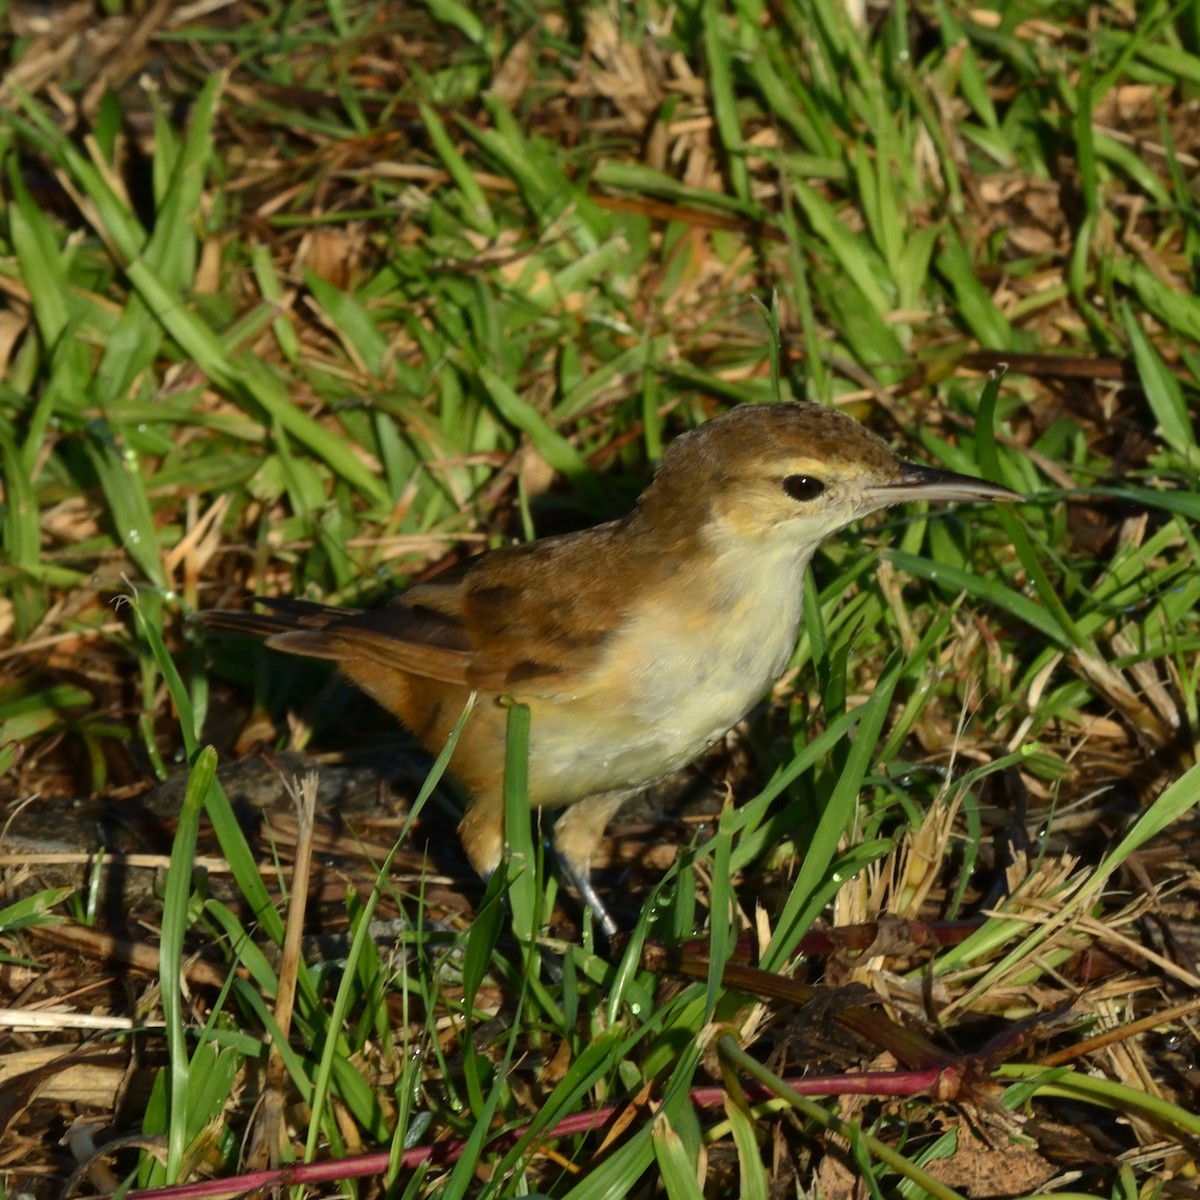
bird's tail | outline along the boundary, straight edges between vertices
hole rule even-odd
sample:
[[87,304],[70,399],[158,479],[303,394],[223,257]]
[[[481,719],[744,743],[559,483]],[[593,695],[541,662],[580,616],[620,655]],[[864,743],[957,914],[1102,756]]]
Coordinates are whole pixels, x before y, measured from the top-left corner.
[[213,610],[197,614],[198,619],[210,629],[265,638],[267,646],[280,651],[338,662],[348,676],[377,698],[382,690],[376,675],[393,672],[465,687],[472,654],[465,632],[449,625],[443,617],[415,612],[400,603],[369,611],[327,606],[303,600],[259,597],[255,600],[269,611]]
[[254,602],[265,607],[268,611],[258,612],[243,610],[216,609],[198,612],[194,618],[210,630],[260,637],[269,639],[278,635],[293,633],[319,632],[336,619],[356,615],[359,610],[337,608],[307,601],[288,598],[256,597]]

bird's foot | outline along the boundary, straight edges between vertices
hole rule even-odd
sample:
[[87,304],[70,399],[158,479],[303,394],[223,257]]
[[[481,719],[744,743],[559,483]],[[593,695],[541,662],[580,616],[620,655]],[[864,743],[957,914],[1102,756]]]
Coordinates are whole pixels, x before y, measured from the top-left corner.
[[581,868],[560,851],[556,851],[556,857],[561,875],[574,889],[582,901],[593,914],[605,938],[611,941],[619,932],[618,926],[597,893],[586,868]]

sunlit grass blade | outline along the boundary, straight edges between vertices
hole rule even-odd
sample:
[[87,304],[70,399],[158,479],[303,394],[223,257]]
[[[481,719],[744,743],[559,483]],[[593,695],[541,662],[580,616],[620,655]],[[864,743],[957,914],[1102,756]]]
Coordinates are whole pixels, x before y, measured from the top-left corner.
[[504,780],[504,829],[509,881],[507,896],[512,912],[513,931],[526,953],[533,953],[541,922],[541,895],[538,865],[543,858],[531,832],[528,780],[530,713],[527,705],[512,703],[508,710],[507,737]]
[[341,981],[328,1018],[330,1034],[326,1039],[313,1080],[312,1112],[305,1149],[305,1161],[312,1161],[324,1128],[325,1110],[337,1064],[345,1056],[335,1032],[343,1027],[355,988],[356,968],[370,934],[370,924],[377,905],[387,886],[392,863],[409,830],[441,779],[452,756],[462,729],[471,715],[473,705],[469,703],[464,709],[441,752],[435,761],[407,815],[398,837],[388,856],[380,866],[375,883],[357,921]]
[[895,657],[881,672],[868,700],[861,708],[855,736],[833,791],[824,801],[818,823],[785,903],[776,919],[771,944],[760,960],[764,970],[778,969],[794,951],[797,942],[819,912],[823,901],[818,895],[818,888],[833,863],[839,839],[852,819],[859,791],[874,762],[877,741],[887,714],[893,692],[900,678],[903,662]]
[[200,816],[215,776],[217,756],[211,747],[205,747],[195,759],[178,820],[164,897],[160,961],[160,984],[169,1058],[169,1122],[164,1180],[168,1184],[178,1183],[188,1143],[190,1056],[181,985],[184,938],[191,921],[191,898],[193,886],[193,867]]

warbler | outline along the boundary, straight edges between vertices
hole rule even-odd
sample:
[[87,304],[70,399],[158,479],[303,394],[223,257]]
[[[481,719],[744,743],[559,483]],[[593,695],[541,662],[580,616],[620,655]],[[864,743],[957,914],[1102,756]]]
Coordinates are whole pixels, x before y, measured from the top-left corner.
[[211,627],[264,636],[273,649],[334,661],[341,672],[397,717],[431,753],[442,750],[471,693],[477,698],[448,766],[467,799],[460,834],[468,859],[485,878],[499,866],[505,849],[503,786],[509,696],[530,709],[528,784],[530,806],[559,810],[552,841],[562,869],[610,937],[617,929],[589,879],[592,859],[610,819],[631,796],[696,759],[748,713],[783,672],[796,644],[802,613],[803,572],[823,540],[870,512],[906,501],[1007,501],[1021,498],[1005,486],[901,460],[882,440],[836,409],[810,403],[778,403],[737,407],[672,440],[652,481],[627,516],[586,530],[492,550],[431,581],[416,585],[378,610],[358,611],[293,600],[262,599],[266,613],[216,610],[201,615]]

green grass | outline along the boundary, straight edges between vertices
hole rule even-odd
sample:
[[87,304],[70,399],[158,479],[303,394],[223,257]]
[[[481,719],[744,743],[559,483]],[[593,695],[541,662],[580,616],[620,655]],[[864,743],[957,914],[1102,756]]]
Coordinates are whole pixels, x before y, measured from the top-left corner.
[[[1069,1001],[1088,1032],[1144,1014],[1192,977],[1136,951],[1128,980],[1091,1004],[1076,952],[1138,935],[1135,880],[1167,890],[1171,871],[1142,857],[1151,834],[1185,847],[1196,802],[1200,621],[1195,162],[1200,3],[1140,5],[1137,18],[1089,5],[908,3],[870,9],[865,28],[836,0],[480,12],[447,0],[423,8],[298,0],[166,23],[95,92],[86,53],[55,69],[36,30],[0,37],[0,759],[8,792],[123,796],[189,764],[193,773],[160,906],[137,926],[160,930],[158,976],[135,976],[127,1008],[167,1031],[139,1036],[158,1075],[140,1110],[125,1104],[110,1135],[162,1136],[162,1148],[112,1160],[139,1187],[375,1152],[363,1170],[397,1196],[765,1195],[769,1187],[829,1187],[834,1129],[874,1194],[935,1194],[929,1159],[956,1155],[933,1100],[891,1097],[838,1126],[829,1101],[795,1101],[796,1076],[862,1067],[894,1032],[852,1047],[797,1040],[796,1028],[828,1032],[822,1010],[760,1009],[726,977],[746,929],[771,936],[759,965],[781,971],[795,963],[814,924],[977,914],[995,831],[1030,830],[1003,895],[960,945],[833,956],[828,983],[862,983],[969,1060],[965,1110],[1004,1103],[1023,1137],[1063,1117],[1057,1099],[1145,1121],[1104,1127],[1128,1161],[1084,1143],[1086,1171],[1042,1147],[1052,1185],[1088,1195],[1149,1194],[1191,1153],[1187,1098],[1150,1042],[1039,1075],[1043,1044],[1078,1036],[1055,1021]],[[627,511],[668,438],[730,405],[781,397],[843,405],[912,456],[1002,481],[1027,496],[1019,507],[895,512],[824,547],[807,582],[805,623],[786,682],[738,736],[751,761],[728,772],[740,796],[689,842],[665,877],[630,876],[641,911],[624,946],[550,936],[557,887],[531,831],[469,916],[424,883],[403,895],[386,859],[359,862],[339,914],[352,937],[339,965],[316,963],[286,931],[289,883],[271,883],[212,770],[211,731],[234,703],[268,714],[283,741],[341,750],[388,728],[298,666],[205,640],[189,615],[255,591],[372,605],[447,558]],[[65,994],[46,947],[26,938],[54,911],[98,918],[88,898],[44,890],[3,908],[4,961],[42,962],[49,995]],[[93,1110],[41,1100],[11,1122],[50,1179],[71,1170],[47,1130]],[[1010,356],[1050,351],[1083,371],[981,378],[961,366],[978,349]],[[231,869],[237,902],[209,895],[190,863],[209,827]],[[706,946],[687,982],[641,951],[698,933]],[[217,993],[179,987],[185,957],[203,948],[229,972]],[[577,1127],[547,1143],[561,1122],[603,1110],[623,1123],[613,1143]],[[369,935],[379,912],[404,917],[390,956]],[[413,1168],[406,1151],[453,1141],[462,1156]],[[692,1100],[710,1077],[730,1085],[721,1117]],[[132,9],[113,3],[99,26],[126,45]],[[759,1109],[732,1084],[754,1074],[775,1097]],[[312,1190],[362,1189],[350,1164]],[[299,958],[292,999],[275,952]],[[1098,356],[1121,360],[1125,382],[1098,369]],[[38,1045],[74,1049],[61,1030]]]

